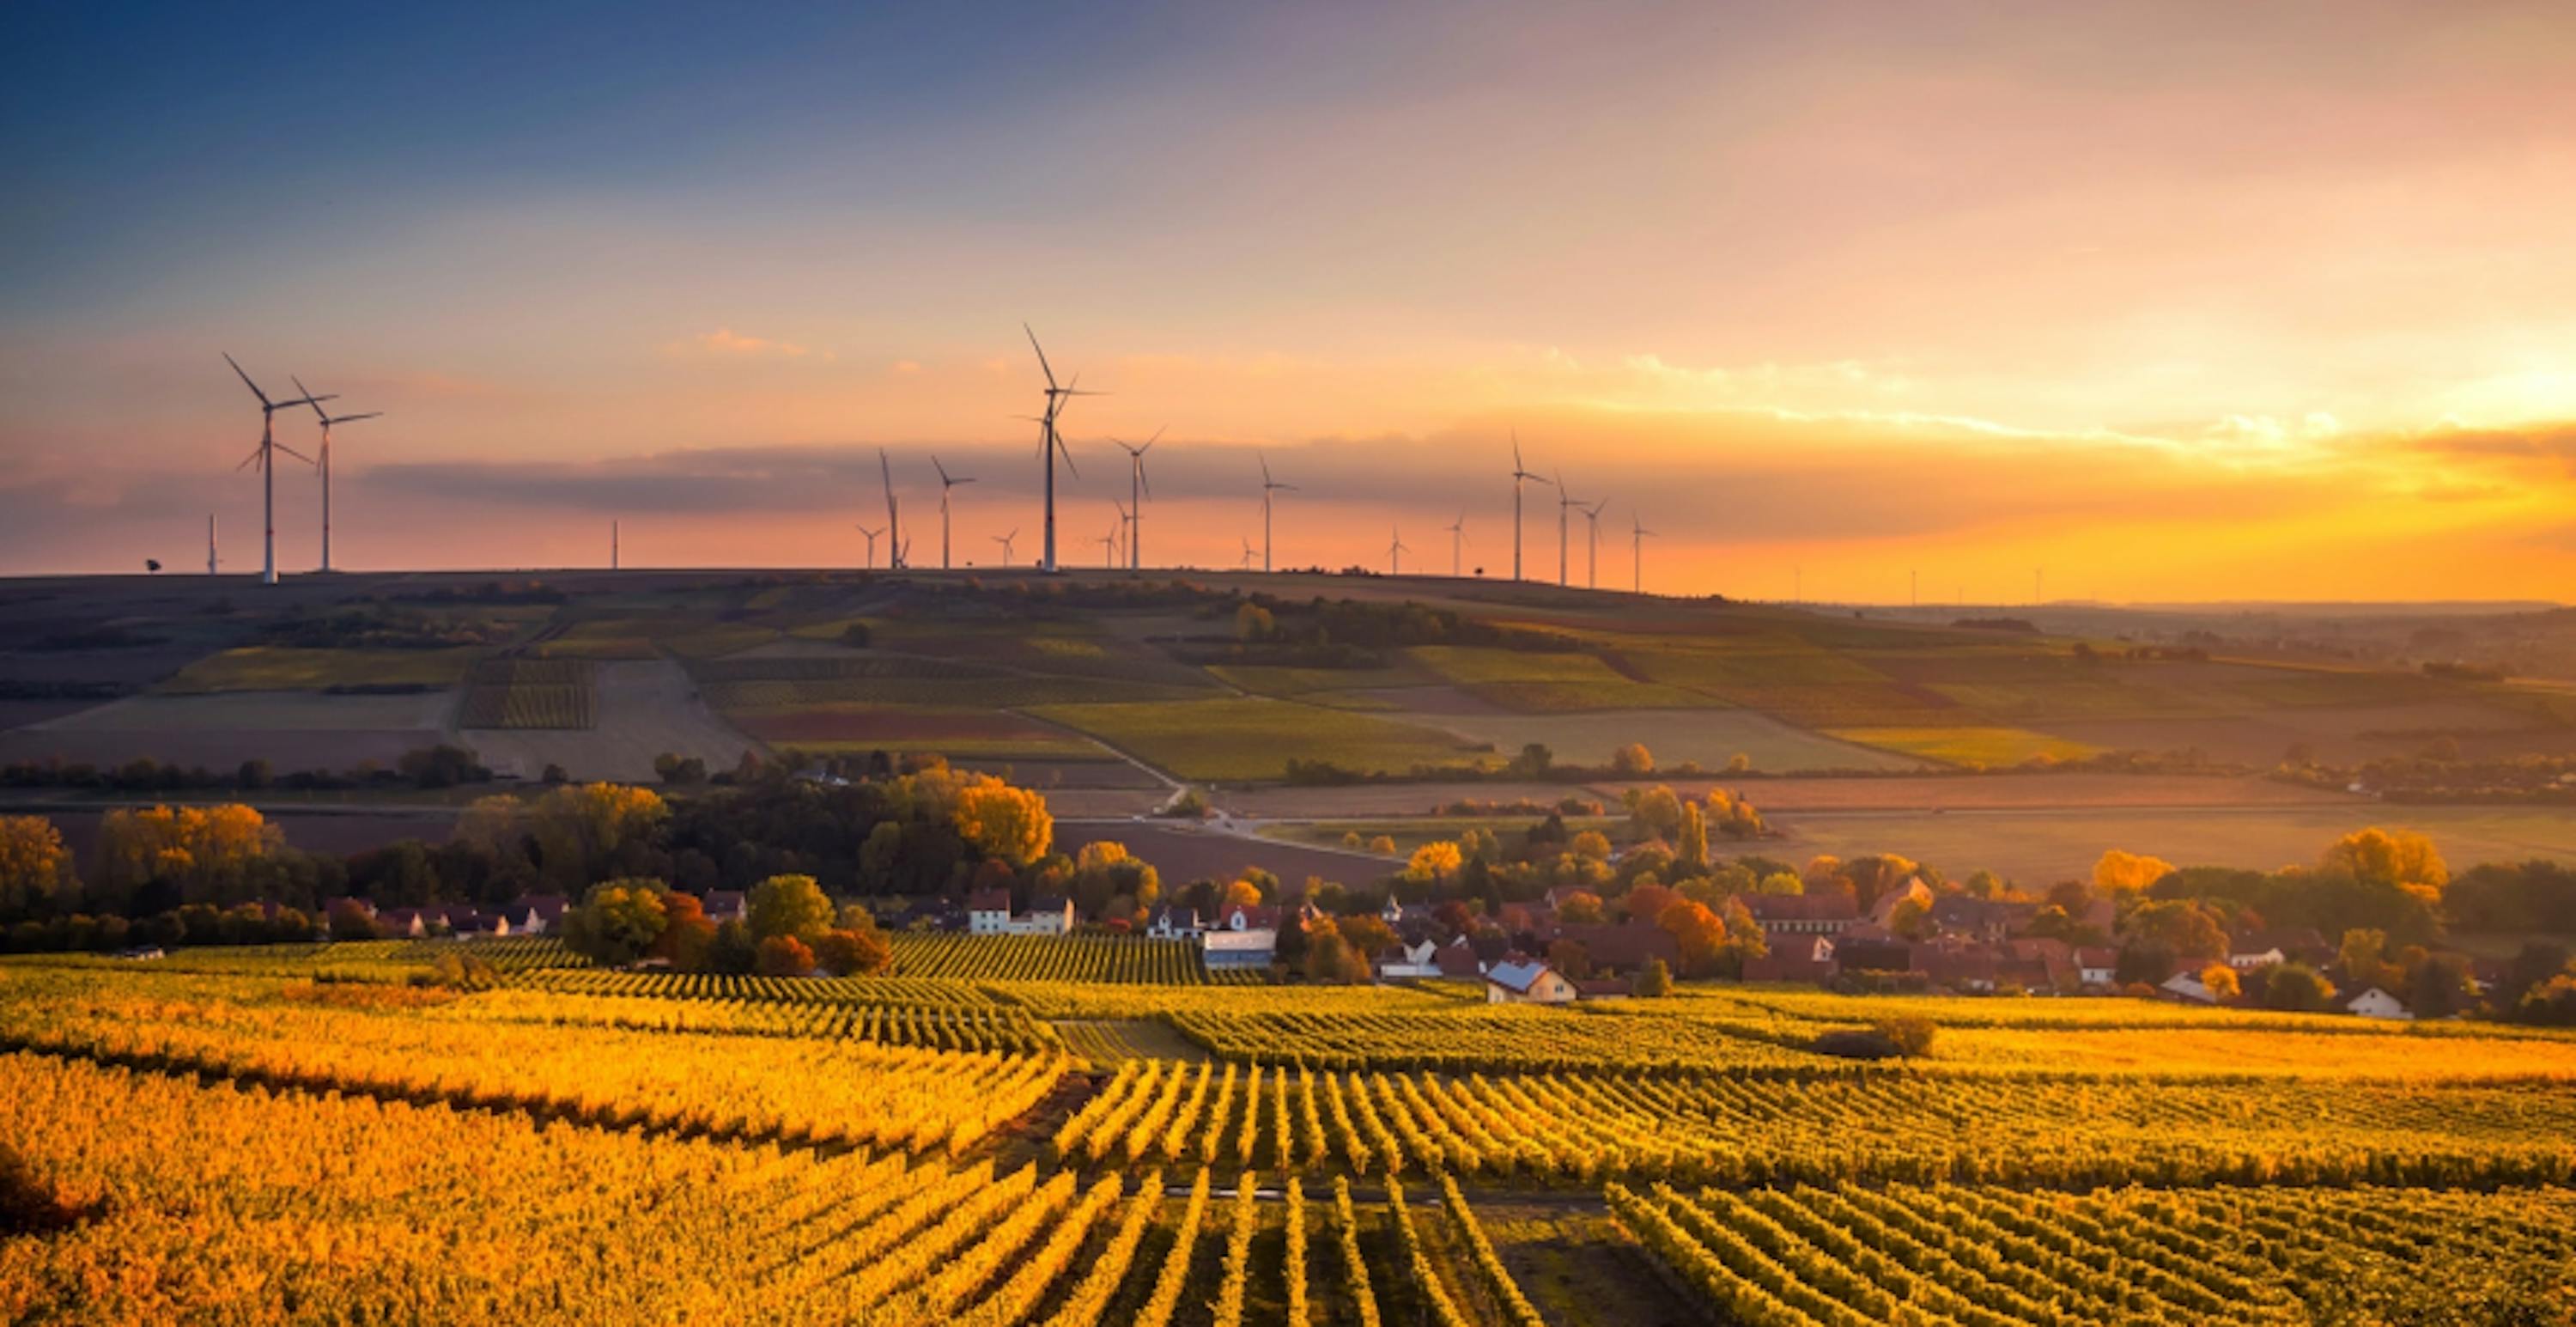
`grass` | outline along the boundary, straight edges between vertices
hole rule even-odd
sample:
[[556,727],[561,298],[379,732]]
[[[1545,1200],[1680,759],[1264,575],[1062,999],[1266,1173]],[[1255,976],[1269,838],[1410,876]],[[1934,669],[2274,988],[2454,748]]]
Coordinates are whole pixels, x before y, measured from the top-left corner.
[[1960,726],[1956,727],[1874,727],[1831,730],[1831,735],[1851,742],[1893,750],[1964,768],[1992,768],[2016,766],[2040,758],[2059,760],[2081,759],[2097,753],[2094,747],[2018,728]]
[[482,651],[474,649],[403,650],[349,650],[243,646],[192,662],[162,686],[165,691],[187,695],[241,691],[316,691],[349,686],[446,688],[456,685]]
[[990,677],[830,677],[710,682],[703,689],[710,705],[727,713],[856,705],[977,709],[1008,709],[1046,706],[1192,699],[1206,695],[1205,691],[1148,682],[1002,675]]
[[1325,761],[1353,770],[1403,772],[1418,766],[1460,765],[1492,757],[1469,749],[1451,734],[1346,711],[1331,710],[1260,697],[1225,697],[1153,703],[1063,704],[1033,707],[1036,715],[1089,733],[1177,776],[1203,780],[1248,781],[1280,778],[1290,760]]
[[[1341,820],[1271,824],[1259,829],[1260,836],[1283,842],[1335,848],[1345,847],[1345,834],[1356,832],[1364,842],[1382,835],[1394,840],[1399,858],[1426,844],[1438,841],[1456,841],[1470,830],[1481,830],[1513,841],[1542,818],[1534,815],[1515,816],[1410,817],[1367,820]],[[1601,817],[1571,816],[1563,818],[1569,832],[1599,831],[1616,843],[1629,840],[1627,817],[1606,815]]]
[[1633,742],[1644,743],[1662,768],[1694,760],[1710,770],[1723,769],[1737,753],[1746,755],[1756,769],[1768,772],[1919,768],[1920,762],[1902,755],[1840,741],[1740,709],[1703,709],[1686,711],[1565,713],[1536,715],[1423,714],[1418,721],[1453,731],[1510,753],[1533,741],[1548,746],[1561,762],[1604,766],[1618,747]]
[[1409,651],[1412,658],[1437,675],[1498,706],[1530,714],[1612,709],[1692,708],[1722,704],[1709,696],[1678,686],[1633,680],[1596,655],[1581,653],[1552,653],[1475,647],[1423,646]]

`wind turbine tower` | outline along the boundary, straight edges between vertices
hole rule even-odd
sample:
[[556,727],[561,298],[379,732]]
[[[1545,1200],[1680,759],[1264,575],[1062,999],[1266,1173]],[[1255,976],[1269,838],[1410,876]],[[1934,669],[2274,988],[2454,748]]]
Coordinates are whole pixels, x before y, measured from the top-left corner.
[[333,399],[329,396],[317,397],[308,396],[282,401],[271,401],[226,352],[227,362],[259,401],[263,412],[263,436],[256,450],[237,466],[236,471],[257,464],[262,472],[264,487],[264,561],[261,584],[274,585],[278,581],[274,543],[274,491],[273,452],[281,450],[311,465],[312,459],[274,442],[273,417],[277,410],[302,405],[317,405],[319,401]]
[[1241,569],[1248,571],[1251,566],[1255,551],[1247,539],[1241,539],[1242,547],[1242,554]]
[[612,519],[612,548],[611,571],[620,570],[621,540],[621,521]]
[[207,536],[207,571],[210,577],[217,575],[219,566],[217,532],[217,516],[211,512],[208,517]]
[[1584,505],[1578,500],[1573,498],[1564,485],[1560,470],[1554,484],[1559,489],[1560,587],[1570,587],[1569,530],[1569,510]]
[[951,477],[934,455],[934,469],[938,472],[941,483],[941,501],[940,506],[942,541],[942,570],[950,570],[950,515],[951,509],[950,490],[958,485],[975,482],[972,477]]
[[1072,384],[1058,385],[1032,329],[1024,322],[1024,330],[1028,335],[1047,381],[1045,414],[1038,421],[1042,426],[1041,450],[1044,467],[1044,533],[1041,569],[1049,573],[1057,572],[1055,502],[1055,460],[1061,453],[1068,471],[1078,478],[1078,472],[1056,426],[1062,410],[1073,396],[1101,394],[1077,390],[1078,372]]
[[1400,528],[1391,528],[1391,540],[1389,548],[1391,576],[1401,576],[1401,554],[1409,548],[1401,542]]
[[1587,588],[1598,590],[1598,519],[1610,499],[1605,498],[1584,508],[1587,517],[1588,541]]
[[1002,546],[1003,566],[1008,567],[1014,565],[1012,551],[1017,532],[1016,528],[1006,535],[990,537]]
[[1514,469],[1511,476],[1514,483],[1514,503],[1513,580],[1524,580],[1522,549],[1522,515],[1523,503],[1522,490],[1524,481],[1534,480],[1543,484],[1551,483],[1548,479],[1526,470],[1514,430],[1513,438]]
[[1633,577],[1632,592],[1642,594],[1642,540],[1657,533],[1642,526],[1641,519],[1632,512],[1632,547]]
[[[321,434],[318,459],[322,489],[321,572],[332,571],[331,548],[331,429],[336,424],[380,417],[383,412],[372,412],[334,417],[324,411],[318,403],[313,408],[320,424]],[[307,388],[291,375],[290,379],[308,400],[315,399]]]
[[1453,578],[1461,576],[1463,565],[1463,528],[1465,512],[1463,510],[1459,517],[1448,529],[1453,535]]
[[1262,478],[1262,511],[1264,531],[1264,543],[1262,547],[1262,569],[1266,575],[1273,570],[1272,555],[1272,492],[1277,491],[1295,491],[1295,486],[1274,480],[1263,456],[1261,460]]
[[1159,428],[1143,445],[1130,445],[1116,439],[1111,439],[1131,457],[1131,497],[1125,513],[1128,531],[1127,545],[1128,567],[1131,573],[1141,570],[1141,519],[1142,501],[1150,495],[1150,484],[1146,476],[1143,457],[1159,439],[1163,429]]
[[863,534],[867,540],[866,560],[863,564],[863,569],[873,570],[876,541],[879,535],[885,532],[881,529],[873,529],[854,523],[853,527]]
[[889,569],[900,569],[905,561],[905,546],[901,541],[897,504],[891,481],[890,462],[885,449],[880,447],[881,479],[888,516],[888,523]]

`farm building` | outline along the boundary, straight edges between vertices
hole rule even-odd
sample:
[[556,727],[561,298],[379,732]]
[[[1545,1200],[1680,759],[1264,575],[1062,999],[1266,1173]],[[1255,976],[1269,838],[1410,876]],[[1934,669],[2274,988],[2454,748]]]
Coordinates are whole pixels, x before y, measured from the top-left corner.
[[2079,980],[2085,988],[2108,989],[2117,985],[2116,969],[2118,950],[2107,947],[2086,947],[2074,951]]
[[1195,939],[1202,933],[1203,928],[1199,916],[1194,908],[1184,908],[1168,904],[1157,907],[1151,914],[1146,932],[1151,938],[1166,939]]
[[1246,927],[1242,928],[1223,928],[1207,931],[1200,937],[1205,965],[1210,968],[1233,968],[1266,967],[1272,960],[1276,950],[1277,930],[1270,927]]
[[1440,947],[1426,934],[1411,940],[1400,939],[1376,956],[1375,964],[1379,977],[1388,979],[1442,976],[1439,959]]
[[1766,955],[1746,960],[1743,977],[1748,982],[1823,984],[1831,980],[1836,971],[1834,941],[1825,935],[1806,935],[1775,940]]
[[2380,987],[2371,986],[2345,1004],[2346,1011],[2359,1017],[2387,1020],[2412,1020],[2414,1016],[2404,1003]]
[[1488,1003],[1518,1003],[1559,1004],[1573,1002],[1579,994],[1574,984],[1550,965],[1537,960],[1515,960],[1494,965],[1485,974]]
[[1748,912],[1769,936],[1796,935],[1838,935],[1858,921],[1858,912],[1855,902],[1848,893],[1833,892],[1810,895],[1751,894],[1739,896]]
[[967,911],[968,931],[977,935],[1066,935],[1072,931],[1074,923],[1073,907],[1069,898],[1060,895],[1036,897],[1027,912],[1015,914],[1011,908],[1010,892],[1006,889],[975,891],[969,898]]

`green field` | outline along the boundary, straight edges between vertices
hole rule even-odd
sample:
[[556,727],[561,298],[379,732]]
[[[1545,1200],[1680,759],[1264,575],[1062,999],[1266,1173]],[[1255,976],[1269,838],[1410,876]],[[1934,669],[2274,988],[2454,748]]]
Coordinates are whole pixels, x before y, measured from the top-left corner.
[[1290,760],[1327,761],[1350,770],[1403,772],[1418,766],[1458,766],[1492,758],[1446,733],[1351,712],[1325,709],[1262,697],[1229,697],[1152,703],[1065,704],[1033,706],[1032,714],[1090,733],[1178,777],[1201,780],[1247,781],[1279,778]]
[[1491,704],[1519,712],[1538,713],[1616,709],[1690,708],[1723,705],[1721,700],[1682,687],[1633,680],[1598,656],[1583,653],[1523,651],[1494,648],[1422,646],[1408,652],[1421,666]]
[[275,647],[242,647],[195,660],[164,684],[163,690],[175,693],[205,693],[277,690],[319,691],[337,687],[415,687],[439,689],[456,685],[482,651],[472,649],[352,650]]

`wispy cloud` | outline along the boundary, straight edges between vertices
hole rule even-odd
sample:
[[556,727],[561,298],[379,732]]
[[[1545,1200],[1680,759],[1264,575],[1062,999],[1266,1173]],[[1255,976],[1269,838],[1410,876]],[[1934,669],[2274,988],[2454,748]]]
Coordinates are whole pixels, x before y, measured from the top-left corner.
[[837,357],[829,350],[818,351],[800,343],[736,333],[725,326],[712,331],[668,344],[664,352],[673,356],[727,359],[769,359],[831,361]]

